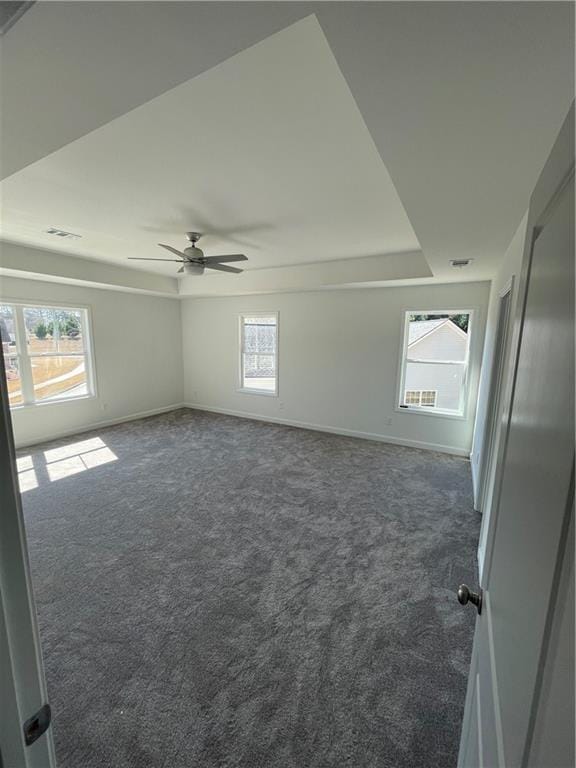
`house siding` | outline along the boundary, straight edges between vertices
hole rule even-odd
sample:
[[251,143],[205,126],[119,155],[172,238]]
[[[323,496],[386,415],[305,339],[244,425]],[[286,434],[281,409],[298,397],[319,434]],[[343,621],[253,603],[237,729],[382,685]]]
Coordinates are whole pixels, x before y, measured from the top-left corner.
[[410,345],[409,350],[409,356],[421,359],[452,360],[465,360],[467,340],[466,336],[461,335],[457,329],[447,324],[439,327],[426,336]]
[[436,408],[452,410],[458,410],[459,406],[461,384],[464,367],[463,365],[423,364],[415,363],[407,363],[405,381],[405,390],[435,390],[437,394]]
[[[404,390],[433,390],[437,392],[436,409],[458,410],[460,406],[460,396],[464,373],[464,363],[451,365],[427,363],[426,364],[407,362]],[[466,356],[467,338],[448,323],[439,327],[426,336],[410,345],[408,352],[409,357],[425,360],[439,360],[464,361]]]

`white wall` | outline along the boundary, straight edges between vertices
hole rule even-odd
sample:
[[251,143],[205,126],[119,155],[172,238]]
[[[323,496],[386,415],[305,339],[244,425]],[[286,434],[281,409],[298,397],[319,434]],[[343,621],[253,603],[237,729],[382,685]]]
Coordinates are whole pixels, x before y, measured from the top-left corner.
[[[441,448],[467,455],[471,448],[477,389],[490,284],[485,282],[374,289],[313,292],[204,299],[184,299],[182,304],[184,376],[184,400],[189,404],[211,409],[380,438],[407,444]],[[399,361],[402,338],[403,310],[477,309],[471,343],[470,393],[466,419],[396,411]],[[238,392],[238,315],[243,312],[279,310],[279,397]]]
[[[492,282],[491,287],[486,328],[486,337],[483,358],[476,419],[471,456],[471,462],[474,487],[475,502],[477,502],[480,461],[485,435],[489,393],[499,309],[500,295],[514,277],[509,316],[509,331],[511,331],[515,316],[520,274],[523,255],[528,213],[526,212],[506,252],[498,273]],[[509,333],[508,346],[506,350],[502,381],[504,387],[509,381],[509,356],[511,333]],[[497,455],[497,444],[493,454]]]
[[11,300],[63,303],[89,307],[92,321],[92,337],[95,354],[96,397],[16,408],[11,411],[16,445],[25,445],[86,429],[92,426],[181,404],[183,380],[180,305],[178,300],[153,296],[6,277],[0,278],[0,300],[7,303]]

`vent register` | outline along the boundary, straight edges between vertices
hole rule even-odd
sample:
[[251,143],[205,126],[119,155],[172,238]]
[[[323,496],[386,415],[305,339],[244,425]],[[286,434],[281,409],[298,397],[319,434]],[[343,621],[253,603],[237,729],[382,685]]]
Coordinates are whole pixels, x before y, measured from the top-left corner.
[[51,227],[45,231],[46,233],[57,237],[71,239],[78,239],[82,237],[81,235],[70,232],[56,228]]

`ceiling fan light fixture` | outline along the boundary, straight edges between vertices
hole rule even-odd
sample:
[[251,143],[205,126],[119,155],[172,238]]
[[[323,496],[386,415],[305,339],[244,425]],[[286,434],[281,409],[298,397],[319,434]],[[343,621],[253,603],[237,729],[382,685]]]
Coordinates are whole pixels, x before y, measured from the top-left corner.
[[236,274],[243,272],[243,270],[229,265],[230,262],[248,261],[247,257],[243,254],[228,254],[205,257],[203,251],[195,245],[202,234],[194,232],[187,232],[187,239],[192,244],[183,251],[164,243],[157,244],[179,258],[126,257],[130,260],[149,261],[166,261],[175,262],[181,265],[176,274],[193,275],[204,275],[205,269]]
[[188,275],[202,275],[204,272],[204,266],[201,264],[187,263],[183,265],[184,273]]

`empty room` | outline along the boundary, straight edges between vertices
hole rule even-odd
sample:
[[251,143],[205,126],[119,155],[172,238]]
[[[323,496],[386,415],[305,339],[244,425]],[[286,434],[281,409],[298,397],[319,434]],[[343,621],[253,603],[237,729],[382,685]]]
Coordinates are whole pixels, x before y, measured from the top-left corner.
[[48,2],[0,2],[0,504],[0,767],[11,768],[574,768],[574,2],[115,2]]

